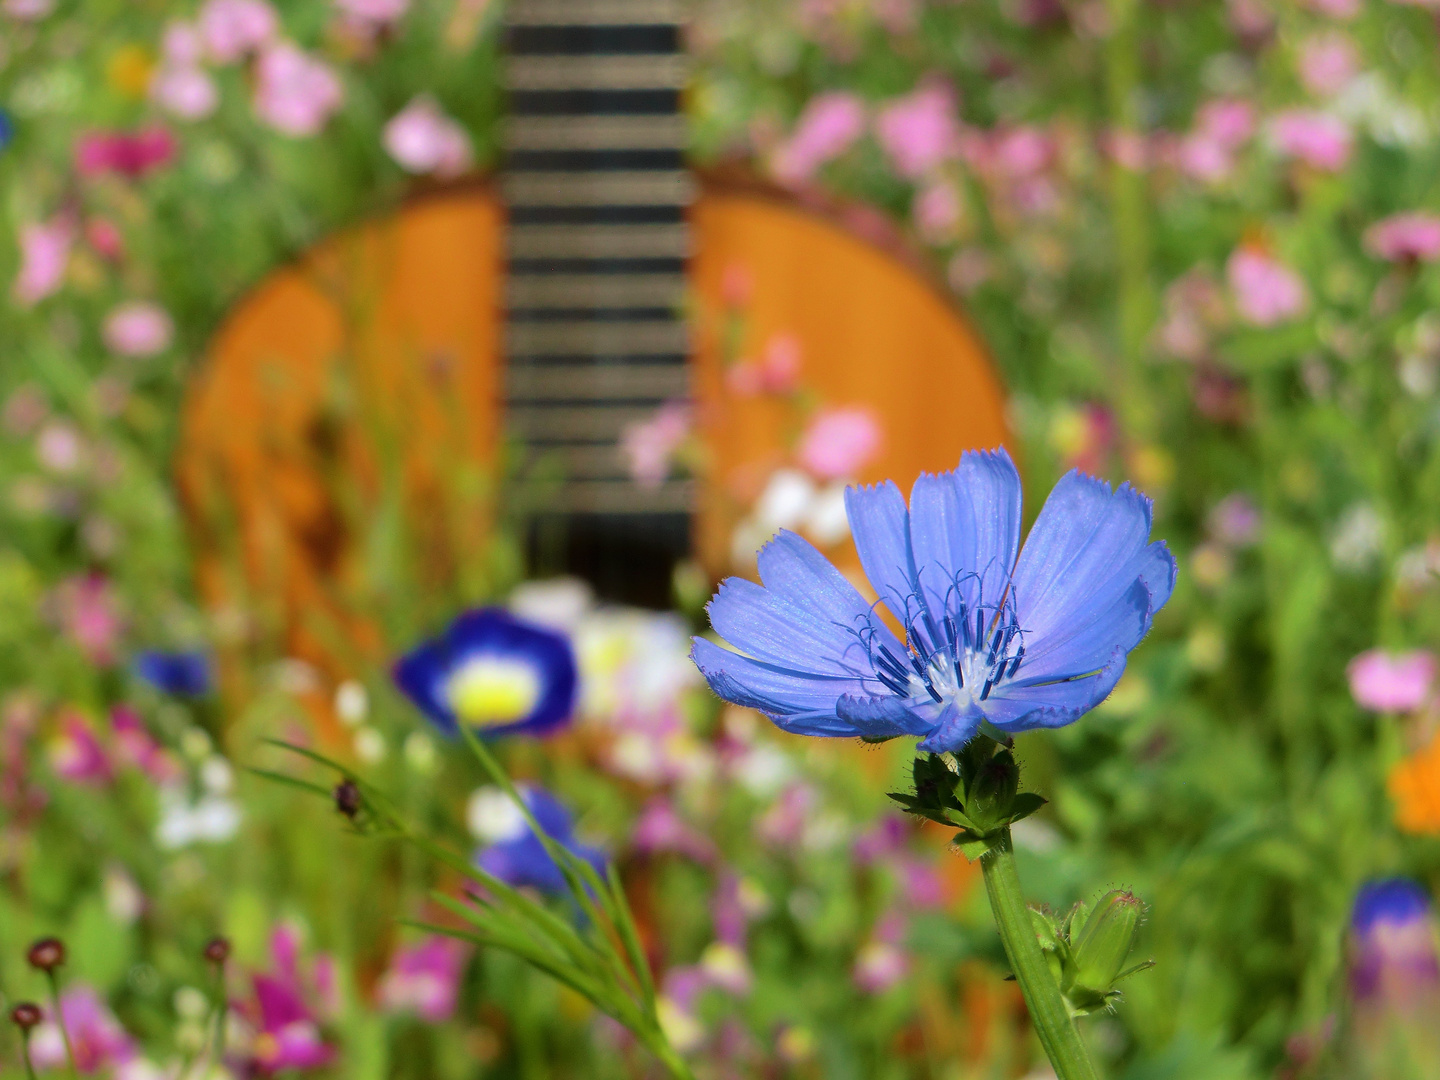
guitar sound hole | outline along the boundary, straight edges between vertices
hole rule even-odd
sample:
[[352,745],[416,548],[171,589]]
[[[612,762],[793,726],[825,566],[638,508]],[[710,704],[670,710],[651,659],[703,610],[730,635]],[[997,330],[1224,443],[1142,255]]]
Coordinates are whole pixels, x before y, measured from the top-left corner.
[[689,516],[681,513],[619,514],[545,514],[534,517],[526,535],[527,562],[535,578],[569,574],[587,580],[601,600],[656,609],[669,608],[673,602],[673,577],[676,565],[691,551],[691,525]]

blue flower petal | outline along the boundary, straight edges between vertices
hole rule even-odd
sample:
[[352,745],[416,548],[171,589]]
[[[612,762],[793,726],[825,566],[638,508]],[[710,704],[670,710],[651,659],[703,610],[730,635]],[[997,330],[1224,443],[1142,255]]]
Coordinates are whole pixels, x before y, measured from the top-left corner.
[[896,696],[860,696],[848,695],[840,698],[835,707],[836,714],[853,727],[854,733],[864,738],[880,739],[906,735],[923,735],[934,727],[934,721],[918,715]]
[[952,704],[945,709],[940,722],[928,736],[917,745],[917,751],[935,753],[956,752],[974,737],[985,714],[977,709],[961,710]]
[[792,532],[780,531],[761,551],[757,560],[764,586],[739,578],[726,578],[707,608],[713,628],[737,648],[750,655],[800,671],[825,675],[869,673],[868,659],[859,634],[869,622],[869,606],[854,587],[810,543]]
[[891,480],[872,486],[850,487],[845,492],[846,511],[856,549],[867,577],[879,598],[903,625],[915,608],[916,572],[911,549],[909,516],[903,495]]
[[982,704],[987,719],[997,728],[1012,734],[1034,729],[1065,726],[1099,705],[1112,692],[1125,670],[1128,652],[1118,648],[1103,666],[1092,673],[1076,679],[1021,687],[1003,684]]
[[880,689],[879,684],[843,675],[819,675],[795,671],[751,658],[723,648],[708,640],[696,638],[692,650],[692,658],[714,691],[725,700],[759,710],[785,729],[799,731],[801,725],[808,729],[829,720],[832,735],[852,735],[860,733],[840,720],[836,710],[837,701],[843,696],[868,696]]
[[468,660],[485,657],[519,661],[533,670],[540,690],[528,713],[513,723],[498,724],[478,729],[486,736],[514,733],[544,734],[570,720],[578,691],[578,671],[573,649],[567,637],[548,628],[519,619],[503,609],[487,608],[464,612],[437,638],[421,644],[396,662],[392,674],[397,685],[443,733],[456,734],[459,721],[446,693],[450,677]]
[[[529,887],[553,894],[565,892],[567,885],[562,872],[533,830],[527,825],[520,836],[492,844],[477,850],[472,861],[481,869],[514,887]],[[550,792],[534,787],[522,787],[521,792],[526,804],[545,833],[567,850],[587,861],[603,875],[605,856],[598,850],[574,840],[572,819],[567,809]]]
[[200,697],[210,692],[212,680],[210,661],[206,654],[198,651],[184,652],[165,652],[149,650],[136,655],[132,670],[140,678],[165,693],[180,696]]
[[914,563],[931,612],[942,618],[950,592],[958,586],[969,610],[982,600],[986,605],[997,603],[1004,593],[1019,550],[1022,492],[1019,474],[1004,448],[988,452],[966,451],[955,471],[938,475],[923,474],[915,481],[910,500],[910,533]]

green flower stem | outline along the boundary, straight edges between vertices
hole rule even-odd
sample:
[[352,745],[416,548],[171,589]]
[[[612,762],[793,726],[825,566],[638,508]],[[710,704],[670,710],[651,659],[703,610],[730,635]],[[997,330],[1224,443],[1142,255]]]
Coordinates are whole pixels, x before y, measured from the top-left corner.
[[58,978],[53,967],[46,972],[49,983],[56,1024],[61,1033],[66,1055],[70,1080],[78,1080],[78,1074],[71,1039],[62,1013]]
[[37,1080],[36,1074],[31,1057],[30,1050],[30,1035],[29,1031],[25,1031],[22,1035],[22,1055],[25,1067],[27,1080]]
[[1043,1047],[1060,1080],[1099,1080],[1099,1075],[1082,1040],[1041,950],[1029,912],[1023,897],[1015,864],[1010,830],[1007,825],[994,845],[981,858],[987,893],[1003,944]]

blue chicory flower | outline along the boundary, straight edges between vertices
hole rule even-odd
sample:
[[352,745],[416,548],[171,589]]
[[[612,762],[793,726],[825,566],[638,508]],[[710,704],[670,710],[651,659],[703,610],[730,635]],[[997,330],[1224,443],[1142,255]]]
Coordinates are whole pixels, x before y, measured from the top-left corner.
[[395,683],[440,730],[453,736],[462,720],[488,734],[546,733],[570,720],[577,697],[578,673],[573,649],[567,636],[515,617],[502,608],[470,610],[456,618],[442,635],[411,650],[393,666]]
[[133,671],[140,678],[165,693],[180,696],[200,697],[209,693],[212,685],[210,660],[205,653],[197,651],[167,652],[150,650],[139,653],[133,663]]
[[[474,863],[482,870],[514,887],[531,887],[547,893],[558,894],[566,891],[566,881],[559,868],[513,801],[497,788],[483,789],[472,799],[470,814],[472,830],[488,842],[474,853]],[[581,843],[575,837],[572,819],[565,807],[549,792],[533,786],[519,785],[519,791],[531,813],[546,834],[567,850],[587,861],[603,874],[605,857],[599,850]]]
[[1127,484],[1114,491],[1104,482],[1072,470],[1056,484],[1020,552],[1021,483],[1006,451],[966,452],[954,472],[919,477],[908,506],[894,482],[846,490],[847,515],[864,570],[884,605],[904,630],[903,642],[840,573],[810,543],[783,530],[760,551],[757,562],[764,586],[737,577],[725,580],[708,608],[713,627],[737,652],[698,638],[691,654],[715,693],[732,703],[760,710],[784,730],[807,735],[882,739],[905,735],[922,737],[920,751],[956,751],[986,723],[1005,733],[1070,724],[1106,698],[1173,587],[1177,565],[1163,542],[1150,543],[1151,502]]
[[1351,925],[1353,948],[1350,979],[1356,1000],[1413,1000],[1422,989],[1432,992],[1440,988],[1440,959],[1437,955],[1431,897],[1420,885],[1409,879],[1396,877],[1367,883],[1359,890],[1352,910]]

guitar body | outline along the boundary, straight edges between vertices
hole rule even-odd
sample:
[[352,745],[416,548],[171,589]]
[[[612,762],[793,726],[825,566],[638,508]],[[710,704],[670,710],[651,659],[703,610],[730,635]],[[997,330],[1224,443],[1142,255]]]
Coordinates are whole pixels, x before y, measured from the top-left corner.
[[[346,627],[347,646],[375,658],[395,647],[381,624],[357,617],[350,580],[361,541],[353,523],[377,512],[401,513],[423,541],[421,573],[437,573],[482,546],[500,508],[525,502],[524,494],[496,498],[505,459],[503,331],[506,212],[494,187],[476,184],[418,196],[391,216],[346,230],[259,283],[225,320],[187,396],[177,472],[199,553],[201,594],[214,609],[261,610],[289,654],[321,662],[337,654],[335,627]],[[693,551],[712,576],[732,570],[731,533],[770,472],[789,461],[798,417],[792,400],[772,395],[739,396],[727,388],[726,362],[757,355],[775,335],[791,335],[799,345],[801,385],[824,406],[866,406],[880,422],[881,446],[856,480],[896,479],[905,489],[921,471],[952,468],[963,450],[1008,442],[1002,389],[977,334],[936,285],[899,250],[861,237],[834,214],[755,186],[703,182],[689,209],[691,390],[702,454],[693,496]],[[736,322],[736,282],[747,294]],[[845,544],[831,554],[854,563]]]

